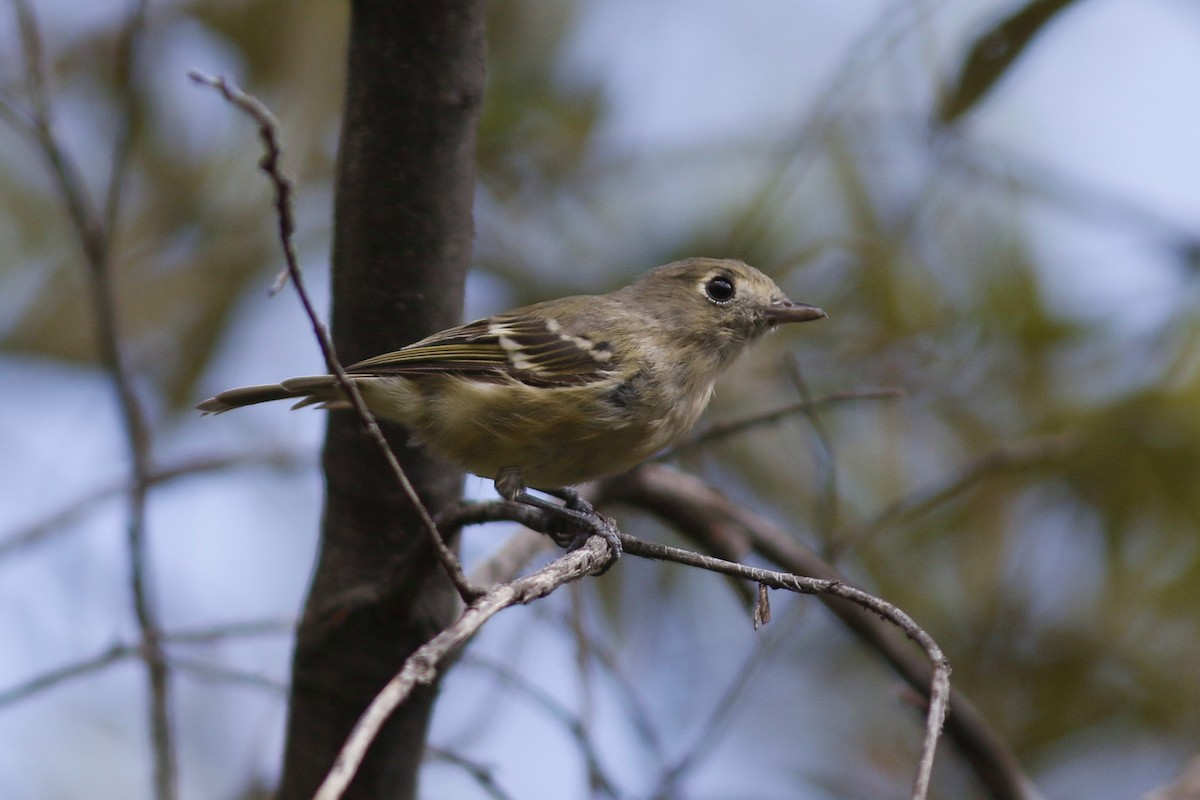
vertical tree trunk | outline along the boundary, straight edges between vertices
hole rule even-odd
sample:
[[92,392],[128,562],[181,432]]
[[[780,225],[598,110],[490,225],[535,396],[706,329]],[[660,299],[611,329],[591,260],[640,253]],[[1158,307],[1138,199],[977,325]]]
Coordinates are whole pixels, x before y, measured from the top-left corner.
[[[338,351],[345,364],[392,349],[460,321],[464,275],[471,255],[475,136],[484,75],[484,5],[482,0],[354,0],[352,10],[347,93],[339,157],[333,259],[333,332]],[[436,562],[414,513],[350,413],[332,412],[323,455],[326,486],[321,552],[297,636],[280,799],[311,798],[360,712],[408,654],[450,621],[458,599]],[[425,690],[402,707],[373,746],[347,796],[357,798],[413,798],[434,690]],[[406,447],[403,430],[386,431],[419,495],[432,510],[460,493],[461,475]]]

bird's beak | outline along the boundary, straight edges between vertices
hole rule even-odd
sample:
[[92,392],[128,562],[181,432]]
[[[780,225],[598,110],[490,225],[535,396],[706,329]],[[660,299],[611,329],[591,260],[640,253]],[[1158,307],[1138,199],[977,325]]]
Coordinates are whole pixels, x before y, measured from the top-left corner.
[[828,317],[826,312],[820,308],[806,304],[785,299],[773,303],[766,308],[765,316],[769,324],[773,325],[787,323],[810,321]]

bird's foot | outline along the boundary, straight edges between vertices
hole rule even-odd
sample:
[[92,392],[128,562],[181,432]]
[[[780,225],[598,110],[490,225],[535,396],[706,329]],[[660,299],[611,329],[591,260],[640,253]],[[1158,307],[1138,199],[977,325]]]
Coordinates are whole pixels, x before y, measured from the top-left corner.
[[511,473],[500,473],[495,482],[498,493],[506,499],[532,506],[547,512],[547,524],[544,532],[559,546],[572,551],[582,546],[590,536],[596,535],[602,537],[608,545],[611,557],[601,571],[595,574],[602,574],[621,557],[622,551],[618,530],[613,520],[597,512],[591,504],[576,491],[566,487],[543,490],[547,493],[562,500],[563,506],[530,494],[518,477],[514,479]]

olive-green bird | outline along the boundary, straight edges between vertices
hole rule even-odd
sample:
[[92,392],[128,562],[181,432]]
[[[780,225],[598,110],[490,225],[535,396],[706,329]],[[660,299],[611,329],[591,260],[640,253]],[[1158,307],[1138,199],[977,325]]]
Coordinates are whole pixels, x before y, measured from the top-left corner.
[[[493,479],[501,496],[528,501],[527,486],[568,497],[560,490],[596,478],[623,472],[676,442],[689,431],[710,401],[717,378],[751,343],[780,324],[816,320],[827,315],[819,308],[790,300],[766,274],[736,259],[690,258],[653,269],[632,284],[605,295],[573,296],[539,303],[445,330],[395,351],[353,364],[346,370],[375,416],[403,424],[417,442],[463,469]],[[271,400],[296,399],[295,407],[348,408],[348,404],[332,375],[323,375],[225,391],[197,406],[210,414]]]

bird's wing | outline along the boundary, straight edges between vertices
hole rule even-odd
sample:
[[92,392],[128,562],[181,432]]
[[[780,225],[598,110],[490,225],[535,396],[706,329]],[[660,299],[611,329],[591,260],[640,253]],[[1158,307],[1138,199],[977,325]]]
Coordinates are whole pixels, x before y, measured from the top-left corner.
[[536,386],[580,385],[611,376],[615,369],[613,350],[610,343],[568,333],[552,318],[509,314],[476,321],[443,331],[401,349],[359,362],[348,368],[349,373],[374,375],[439,374],[470,375],[484,380],[509,378]]

